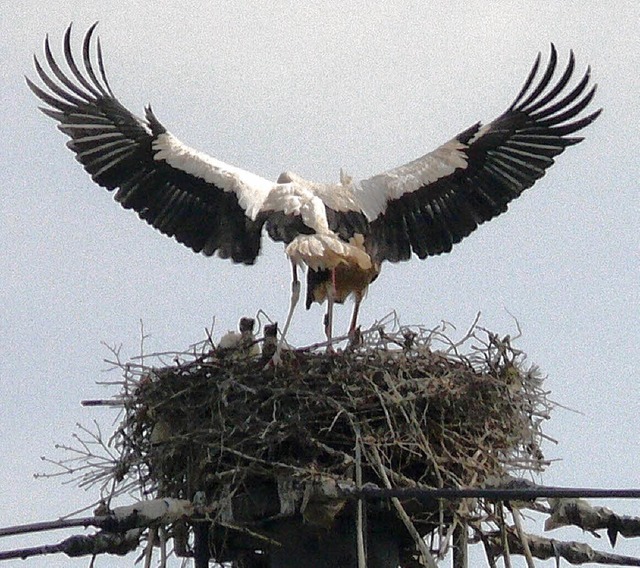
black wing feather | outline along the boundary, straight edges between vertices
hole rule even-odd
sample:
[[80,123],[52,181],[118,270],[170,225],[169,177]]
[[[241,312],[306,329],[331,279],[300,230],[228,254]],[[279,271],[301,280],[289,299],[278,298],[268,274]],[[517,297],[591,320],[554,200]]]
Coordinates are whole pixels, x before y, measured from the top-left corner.
[[[248,219],[235,194],[170,166],[166,162],[154,160],[153,140],[166,131],[148,107],[145,121],[138,119],[115,98],[106,77],[100,43],[92,40],[96,23],[86,33],[82,48],[82,71],[72,56],[70,25],[64,36],[64,59],[71,74],[66,75],[53,56],[47,37],[44,50],[49,72],[34,58],[36,71],[49,93],[27,79],[28,87],[48,106],[40,110],[59,123],[58,128],[70,138],[67,145],[95,182],[110,191],[117,189],[115,198],[124,208],[136,211],[139,217],[160,231],[195,251],[210,255],[217,252],[219,256],[248,264],[255,262],[260,250],[261,229],[266,218]],[[92,57],[94,46],[97,59],[97,72]]]
[[[602,109],[581,118],[576,118],[592,101],[597,87],[588,88],[590,76],[589,68],[576,86],[560,98],[575,69],[575,58],[571,51],[567,66],[558,80],[552,83],[557,64],[557,52],[552,44],[550,59],[539,81],[534,80],[541,66],[539,54],[520,92],[505,112],[486,127],[481,128],[479,123],[462,132],[452,141],[439,150],[449,148],[466,161],[466,166],[453,168],[420,187],[407,188],[406,192],[389,198],[385,208],[371,223],[367,246],[375,260],[401,261],[408,259],[408,246],[419,258],[449,252],[453,245],[471,233],[481,224],[506,211],[509,203],[543,176],[559,154],[567,147],[582,141],[581,137],[570,136],[596,120]],[[385,184],[397,183],[398,172],[419,175],[420,160],[392,171],[388,179],[383,174],[362,182],[364,190],[385,190]]]

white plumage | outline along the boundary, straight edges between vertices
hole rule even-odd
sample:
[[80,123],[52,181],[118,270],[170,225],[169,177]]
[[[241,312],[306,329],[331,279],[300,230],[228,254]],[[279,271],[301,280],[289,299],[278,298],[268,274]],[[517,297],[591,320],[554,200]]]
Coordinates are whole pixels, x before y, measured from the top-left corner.
[[307,304],[329,300],[325,329],[330,337],[332,306],[353,294],[356,301],[350,331],[355,332],[359,305],[368,285],[377,277],[382,261],[406,261],[414,254],[420,258],[447,252],[482,223],[507,210],[508,203],[537,181],[565,148],[583,139],[572,135],[595,120],[601,110],[579,117],[594,96],[589,68],[573,88],[567,88],[575,67],[573,52],[561,76],[554,79],[558,56],[552,44],[548,65],[540,71],[540,54],[516,99],[500,117],[485,125],[475,124],[435,150],[404,165],[358,182],[341,172],[340,183],[314,183],[286,171],[274,182],[190,148],[167,131],[148,106],[144,121],[137,118],[116,99],[106,78],[100,44],[93,43],[95,23],[84,36],[82,68],[77,65],[71,47],[70,26],[64,36],[64,57],[69,71],[62,71],[45,40],[46,72],[36,57],[35,67],[48,92],[26,79],[31,89],[47,105],[42,112],[58,121],[60,130],[70,137],[68,145],[96,183],[115,193],[116,200],[160,231],[199,253],[229,258],[238,263],[252,264],[259,255],[263,227],[273,240],[283,242],[292,266],[293,277],[291,307],[283,333],[287,330],[300,291],[297,268],[307,267]]
[[232,192],[236,195],[239,204],[249,218],[255,221],[269,195],[277,188],[276,184],[260,176],[225,163],[185,145],[167,131],[157,136],[152,143],[152,149],[155,153],[154,160],[163,161],[172,167],[198,178],[227,192]]
[[255,320],[252,318],[242,317],[239,322],[239,331],[229,331],[222,336],[216,348],[224,352],[232,352],[236,351],[248,356],[257,356],[260,352],[260,348],[257,342],[254,334]]

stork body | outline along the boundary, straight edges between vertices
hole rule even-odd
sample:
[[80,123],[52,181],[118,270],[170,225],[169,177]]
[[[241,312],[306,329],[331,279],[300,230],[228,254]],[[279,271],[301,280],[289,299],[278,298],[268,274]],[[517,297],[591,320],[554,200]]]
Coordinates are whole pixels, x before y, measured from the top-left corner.
[[67,144],[96,183],[115,193],[116,200],[155,228],[198,253],[229,258],[235,263],[253,264],[259,255],[263,228],[274,241],[283,242],[292,267],[292,293],[290,310],[283,331],[285,335],[300,294],[298,268],[307,268],[307,309],[314,302],[329,302],[325,328],[330,337],[333,304],[353,295],[356,303],[349,331],[356,330],[358,309],[369,284],[376,278],[384,261],[396,262],[446,253],[481,224],[506,211],[509,203],[543,176],[563,149],[583,139],[573,135],[596,119],[601,110],[580,116],[595,94],[588,69],[574,87],[567,87],[576,66],[572,52],[565,70],[556,79],[557,53],[552,45],[548,64],[541,72],[539,55],[518,96],[502,115],[485,125],[475,124],[428,154],[404,165],[358,182],[341,173],[339,184],[314,183],[287,171],[274,182],[191,149],[170,134],[147,106],[144,120],[137,118],[118,101],[107,81],[100,44],[93,39],[95,23],[85,35],[80,66],[73,56],[69,27],[64,38],[64,57],[68,70],[63,72],[45,40],[46,71],[36,58],[36,70],[46,90],[26,79],[31,89],[47,106],[41,110],[59,123],[59,129],[71,138]]

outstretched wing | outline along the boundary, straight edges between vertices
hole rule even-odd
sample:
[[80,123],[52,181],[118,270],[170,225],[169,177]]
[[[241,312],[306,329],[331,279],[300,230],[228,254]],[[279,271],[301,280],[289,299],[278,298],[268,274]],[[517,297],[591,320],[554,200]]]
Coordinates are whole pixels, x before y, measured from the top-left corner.
[[148,106],[144,121],[131,114],[114,96],[105,74],[100,41],[92,42],[96,23],[85,34],[81,68],[76,63],[71,50],[71,25],[66,31],[64,38],[64,56],[68,69],[67,73],[63,72],[51,53],[48,37],[45,42],[45,56],[49,71],[34,57],[36,70],[48,92],[27,79],[28,86],[48,107],[40,109],[59,123],[59,129],[71,138],[67,145],[95,182],[111,191],[116,189],[115,198],[124,208],[135,210],[141,218],[160,231],[195,251],[210,255],[217,252],[219,256],[248,264],[253,263],[258,255],[264,216],[260,214],[261,205],[275,184],[256,175],[223,163],[187,147],[165,130]]
[[552,82],[557,63],[557,52],[552,44],[549,62],[540,79],[535,83],[540,64],[540,54],[519,94],[506,112],[484,127],[477,123],[434,151],[414,161],[361,182],[355,194],[371,224],[366,246],[376,260],[399,261],[409,259],[412,251],[420,258],[449,252],[453,245],[471,233],[481,224],[507,210],[508,203],[534,184],[554,162],[554,157],[583,139],[572,135],[595,120],[602,110],[577,118],[594,97],[596,86],[589,88],[590,69],[568,94],[565,89],[574,71],[575,63],[572,51],[567,67],[556,82]]

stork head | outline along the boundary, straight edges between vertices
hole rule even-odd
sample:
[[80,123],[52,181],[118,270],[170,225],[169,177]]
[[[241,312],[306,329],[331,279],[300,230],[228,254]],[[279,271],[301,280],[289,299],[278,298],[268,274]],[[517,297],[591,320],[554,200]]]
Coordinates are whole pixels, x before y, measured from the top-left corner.
[[239,322],[239,331],[244,334],[253,333],[255,325],[255,319],[247,317],[242,317]]

